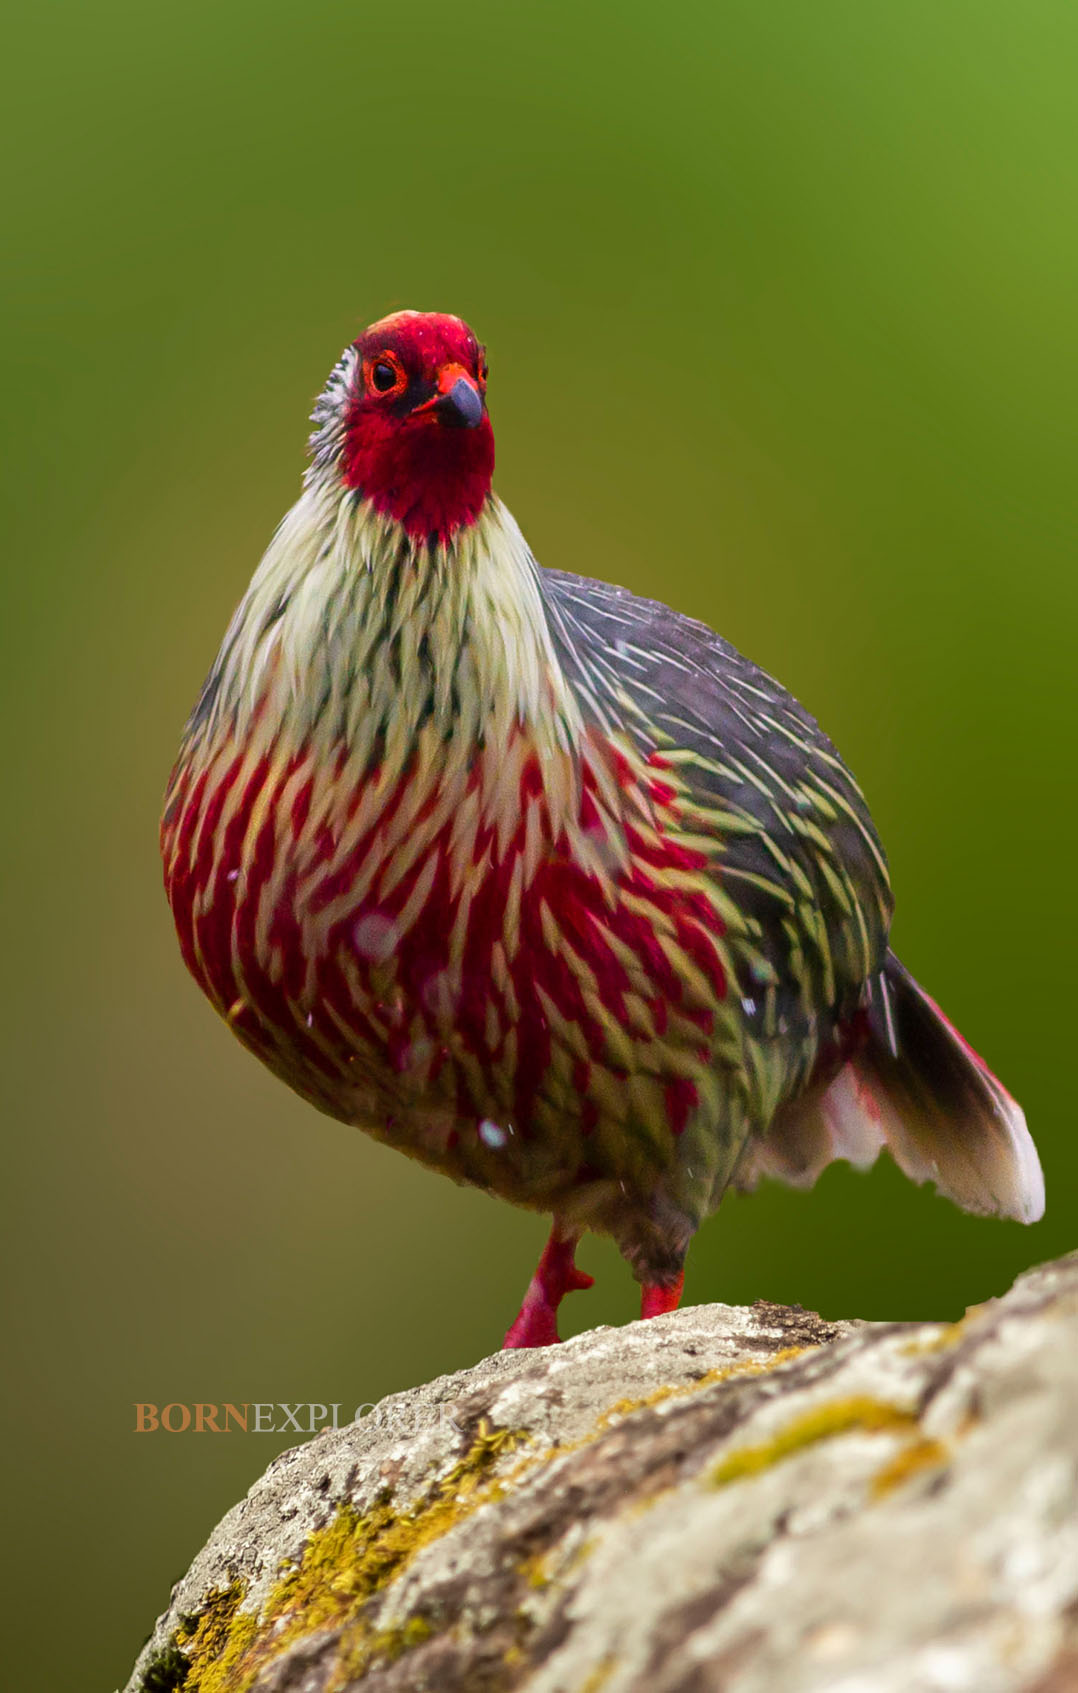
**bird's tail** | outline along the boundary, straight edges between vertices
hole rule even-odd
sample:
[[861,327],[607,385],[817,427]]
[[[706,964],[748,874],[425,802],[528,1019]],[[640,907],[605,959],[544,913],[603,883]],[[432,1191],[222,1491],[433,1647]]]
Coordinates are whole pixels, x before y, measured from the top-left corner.
[[1037,1221],[1044,1211],[1044,1182],[1040,1163],[1021,1108],[898,960],[889,952],[883,969],[871,982],[867,1006],[869,1040],[822,1092],[787,1105],[777,1115],[768,1135],[751,1147],[737,1178],[737,1186],[751,1186],[765,1174],[799,1185],[810,1185],[828,1162],[842,1158],[864,1168],[886,1147],[902,1170],[914,1181],[932,1180],[941,1192],[968,1211],[995,1214],[1026,1222]]

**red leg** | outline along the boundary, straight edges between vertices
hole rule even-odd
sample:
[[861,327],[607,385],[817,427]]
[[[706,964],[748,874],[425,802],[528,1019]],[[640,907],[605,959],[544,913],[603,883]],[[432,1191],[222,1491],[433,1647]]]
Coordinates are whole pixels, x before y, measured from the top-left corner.
[[641,1298],[641,1317],[645,1319],[673,1311],[678,1308],[682,1294],[685,1274],[681,1271],[675,1283],[669,1286],[650,1284],[643,1284]]
[[563,1236],[555,1223],[517,1317],[505,1337],[502,1349],[527,1348],[556,1344],[559,1340],[557,1329],[557,1308],[567,1292],[591,1288],[595,1279],[575,1267],[574,1257],[579,1235]]

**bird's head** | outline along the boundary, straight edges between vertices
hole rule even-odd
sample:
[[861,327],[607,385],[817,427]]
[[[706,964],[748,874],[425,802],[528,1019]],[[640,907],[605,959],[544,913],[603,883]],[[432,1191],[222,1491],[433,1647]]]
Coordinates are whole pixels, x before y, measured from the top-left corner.
[[316,422],[332,425],[333,467],[345,485],[370,501],[376,511],[399,522],[412,538],[448,543],[456,531],[476,521],[489,495],[494,461],[493,435],[486,407],[487,358],[474,333],[459,318],[446,314],[400,311],[373,324],[348,349],[315,415]]

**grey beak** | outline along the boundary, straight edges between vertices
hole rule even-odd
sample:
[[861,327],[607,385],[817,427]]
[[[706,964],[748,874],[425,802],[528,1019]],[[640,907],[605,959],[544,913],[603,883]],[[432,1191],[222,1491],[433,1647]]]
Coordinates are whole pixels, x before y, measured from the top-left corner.
[[480,423],[483,415],[483,400],[477,388],[464,377],[459,377],[445,395],[440,396],[433,408],[443,424],[453,427],[474,428]]

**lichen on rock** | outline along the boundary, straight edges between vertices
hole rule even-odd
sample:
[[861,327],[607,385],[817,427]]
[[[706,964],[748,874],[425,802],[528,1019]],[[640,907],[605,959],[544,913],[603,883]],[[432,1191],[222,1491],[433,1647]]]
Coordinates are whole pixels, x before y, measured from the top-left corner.
[[830,1324],[792,1307],[697,1307],[618,1331],[596,1330],[556,1349],[503,1355],[382,1403],[376,1415],[282,1455],[219,1527],[180,1585],[137,1664],[126,1693],[512,1693],[917,1693],[1029,1693],[1052,1686],[1078,1647],[1078,1254],[1023,1277],[1004,1298],[973,1309],[960,1324]]

